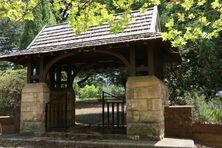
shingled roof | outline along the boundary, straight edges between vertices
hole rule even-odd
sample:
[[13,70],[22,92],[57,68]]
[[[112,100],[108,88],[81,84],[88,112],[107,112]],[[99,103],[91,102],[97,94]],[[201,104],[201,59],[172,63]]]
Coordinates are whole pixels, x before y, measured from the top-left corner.
[[159,25],[159,19],[157,6],[150,8],[145,13],[141,13],[138,11],[134,11],[132,14],[134,21],[129,24],[122,33],[114,34],[110,32],[109,25],[105,24],[102,26],[95,26],[91,27],[87,32],[82,33],[78,36],[73,32],[73,28],[70,27],[68,23],[58,24],[60,25],[45,26],[39,33],[32,42],[26,49],[19,52],[8,55],[4,55],[0,56],[0,59],[6,59],[10,57],[20,56],[25,55],[41,53],[55,52],[57,51],[70,49],[73,50],[78,48],[89,47],[93,47],[103,45],[107,45],[117,43],[122,43],[135,41],[142,40],[149,40],[159,38],[161,38],[160,30]]

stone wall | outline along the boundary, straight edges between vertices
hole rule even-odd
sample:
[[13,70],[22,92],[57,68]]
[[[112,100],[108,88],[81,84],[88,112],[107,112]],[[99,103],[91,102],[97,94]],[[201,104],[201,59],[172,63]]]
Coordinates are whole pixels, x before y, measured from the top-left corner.
[[192,119],[193,118],[192,113],[193,106],[171,106],[165,108],[165,133],[166,137],[193,139],[196,143],[206,145],[212,147],[222,147],[222,140],[221,142],[222,136],[222,125],[220,124],[212,124],[198,123],[194,123]]
[[165,108],[165,133],[166,137],[187,138],[191,138],[192,136],[192,110],[193,106],[171,106]]
[[222,147],[222,125],[220,124],[206,124],[200,123],[196,123],[192,125],[192,138],[193,138],[195,142],[206,145],[212,147]]
[[40,135],[44,133],[45,131],[45,105],[49,100],[49,90],[46,83],[33,83],[31,84],[26,84],[22,91],[21,108],[21,113],[20,132],[23,133],[30,132],[36,134],[36,135]]
[[129,77],[126,86],[126,103],[127,109],[126,107],[127,115],[127,136],[130,138],[137,139],[148,138],[154,140],[159,140],[163,138],[164,136],[164,106],[168,106],[168,94],[167,89],[163,83],[163,82],[154,76],[138,76],[134,77]]
[[11,134],[16,132],[16,128],[15,124],[16,125],[15,121],[15,117],[13,116],[0,116],[0,135],[5,134]]

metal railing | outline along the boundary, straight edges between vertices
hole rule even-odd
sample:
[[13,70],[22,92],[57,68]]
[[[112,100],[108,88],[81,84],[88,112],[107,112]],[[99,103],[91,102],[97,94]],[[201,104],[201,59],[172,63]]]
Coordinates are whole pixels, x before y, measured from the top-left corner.
[[124,97],[118,97],[106,92],[102,92],[102,126],[105,127],[114,127],[118,128],[125,127],[125,101]]
[[45,121],[46,121],[45,125],[46,131],[54,131],[63,130],[67,130],[68,126],[67,128],[67,93],[65,96],[65,100],[62,100],[62,98],[57,98],[52,100],[47,103],[46,102],[45,111]]

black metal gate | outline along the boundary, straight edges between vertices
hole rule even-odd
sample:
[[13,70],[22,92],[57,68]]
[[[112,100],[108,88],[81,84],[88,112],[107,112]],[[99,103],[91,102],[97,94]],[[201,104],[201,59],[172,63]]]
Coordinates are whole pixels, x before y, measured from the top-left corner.
[[121,128],[124,128],[126,126],[125,115],[125,101],[124,97],[118,97],[113,95],[106,92],[102,92],[102,123],[103,127]]
[[67,95],[66,93],[65,100],[60,98],[55,99],[48,102],[45,107],[45,125],[46,131],[58,131],[62,130],[63,131],[67,129]]

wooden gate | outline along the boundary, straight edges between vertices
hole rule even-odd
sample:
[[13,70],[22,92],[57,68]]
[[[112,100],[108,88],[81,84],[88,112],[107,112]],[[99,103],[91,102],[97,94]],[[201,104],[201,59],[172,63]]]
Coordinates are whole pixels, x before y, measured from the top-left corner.
[[102,123],[103,127],[121,128],[124,128],[126,126],[125,115],[125,101],[124,97],[118,97],[113,95],[106,92],[102,92]]
[[45,125],[46,131],[63,131],[67,129],[67,95],[66,93],[65,99],[57,98],[52,100],[47,103],[46,102],[45,111]]

